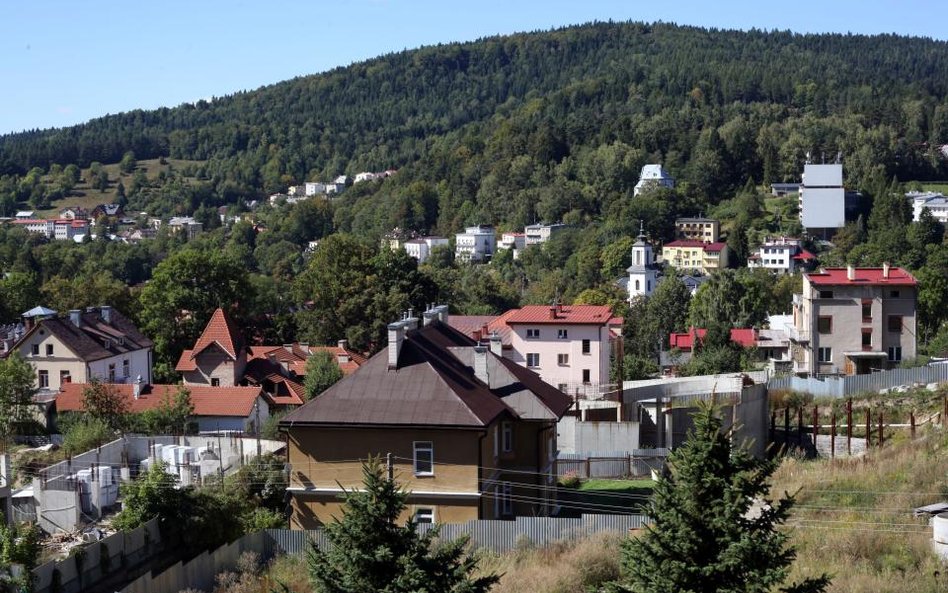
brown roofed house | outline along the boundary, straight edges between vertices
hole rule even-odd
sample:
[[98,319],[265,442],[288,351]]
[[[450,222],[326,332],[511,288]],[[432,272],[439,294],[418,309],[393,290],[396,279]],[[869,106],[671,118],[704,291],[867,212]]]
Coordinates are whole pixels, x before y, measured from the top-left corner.
[[569,408],[570,398],[544,382],[533,372],[499,355],[500,343],[494,340],[494,351],[448,325],[446,305],[425,312],[421,328],[412,317],[388,326],[388,347],[314,399],[287,415],[279,424],[288,436],[292,503],[291,528],[308,530],[341,513],[340,493],[361,487],[361,461],[371,456],[391,456],[395,477],[410,492],[407,511],[419,522],[457,523],[473,519],[508,518],[549,514],[555,505],[553,465],[556,448],[556,423]]

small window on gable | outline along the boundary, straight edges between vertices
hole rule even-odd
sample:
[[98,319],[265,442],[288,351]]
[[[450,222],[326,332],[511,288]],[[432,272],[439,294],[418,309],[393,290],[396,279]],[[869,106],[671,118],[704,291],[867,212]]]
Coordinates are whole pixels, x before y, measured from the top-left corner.
[[39,355],[40,351],[40,345],[38,344],[32,344],[31,347],[31,354],[34,355]]
[[527,339],[539,339],[540,335],[540,330],[536,328],[528,328],[527,331],[527,336],[526,334]]
[[52,344],[46,344],[46,349],[45,347],[46,355],[48,356],[52,356],[54,352],[54,345]]
[[557,332],[557,338],[560,339],[568,339],[568,330],[566,329],[558,329]]
[[505,453],[509,453],[513,451],[513,424],[508,421],[504,421],[501,426],[501,437],[502,451]]

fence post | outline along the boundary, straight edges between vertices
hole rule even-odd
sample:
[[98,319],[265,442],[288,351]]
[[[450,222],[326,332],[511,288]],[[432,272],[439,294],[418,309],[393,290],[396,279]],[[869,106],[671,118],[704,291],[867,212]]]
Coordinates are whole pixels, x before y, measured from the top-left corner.
[[817,438],[819,433],[819,429],[818,406],[814,405],[812,415],[812,439],[813,443],[814,451],[816,450]]
[[866,446],[866,450],[867,454],[871,444],[871,423],[870,410],[867,406],[865,416],[865,422],[866,432],[865,436]]
[[916,423],[915,419],[914,410],[910,411],[910,435],[913,441],[916,437]]
[[789,438],[790,422],[790,412],[789,408],[784,408],[784,443],[786,444]]
[[884,410],[879,412],[878,435],[878,446],[881,448],[884,444],[884,436],[883,432],[884,418]]
[[802,447],[803,439],[803,410],[802,406],[797,408],[797,414],[798,442]]
[[831,459],[835,459],[835,444],[837,424],[836,423],[836,415],[835,410],[831,416]]
[[588,455],[585,460],[586,477],[587,479],[591,477],[591,459]]
[[847,420],[847,456],[852,454],[851,446],[852,432],[852,398],[847,398],[846,406]]

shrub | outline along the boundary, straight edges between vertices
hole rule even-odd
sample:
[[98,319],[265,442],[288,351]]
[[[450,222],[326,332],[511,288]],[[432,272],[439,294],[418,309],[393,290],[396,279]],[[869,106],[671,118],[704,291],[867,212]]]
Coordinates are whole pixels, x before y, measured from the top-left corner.
[[559,479],[559,485],[568,488],[577,488],[581,485],[581,480],[577,472],[570,470],[562,475]]
[[97,447],[114,439],[115,435],[114,431],[105,420],[99,418],[87,417],[81,421],[74,424],[64,434],[63,449],[67,455],[73,456]]

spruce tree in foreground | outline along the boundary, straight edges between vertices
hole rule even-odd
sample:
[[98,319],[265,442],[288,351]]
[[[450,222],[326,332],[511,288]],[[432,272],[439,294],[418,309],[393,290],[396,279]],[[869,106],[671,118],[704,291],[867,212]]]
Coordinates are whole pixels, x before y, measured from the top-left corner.
[[396,522],[406,506],[407,493],[385,475],[381,463],[376,459],[363,464],[364,486],[362,491],[346,492],[342,518],[323,526],[330,545],[327,551],[320,551],[313,542],[308,553],[310,577],[314,590],[320,593],[478,593],[487,592],[498,579],[495,575],[473,577],[478,561],[465,553],[467,537],[444,543],[436,543],[437,527],[421,534],[416,529],[412,519],[402,526]]
[[622,552],[623,577],[614,589],[638,593],[766,593],[774,591],[793,593],[819,593],[830,583],[826,575],[784,587],[796,553],[787,543],[788,534],[778,528],[787,521],[794,500],[788,495],[775,502],[768,499],[770,477],[776,468],[775,461],[754,459],[744,448],[732,444],[728,434],[721,431],[721,422],[709,405],[694,414],[694,427],[686,443],[669,456],[669,469],[658,483],[651,501],[649,514],[653,521],[645,535],[624,541]]

